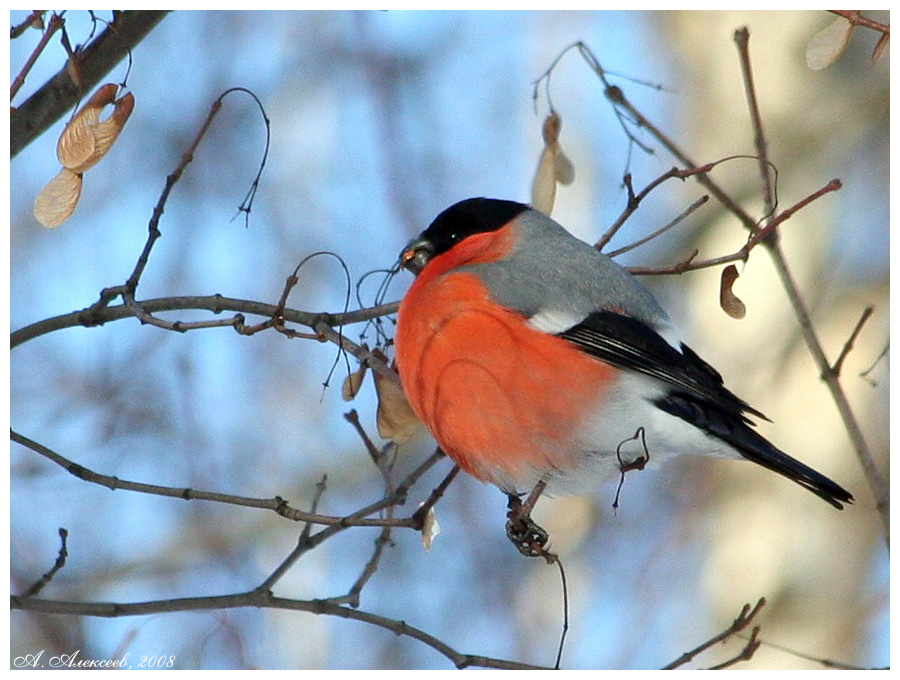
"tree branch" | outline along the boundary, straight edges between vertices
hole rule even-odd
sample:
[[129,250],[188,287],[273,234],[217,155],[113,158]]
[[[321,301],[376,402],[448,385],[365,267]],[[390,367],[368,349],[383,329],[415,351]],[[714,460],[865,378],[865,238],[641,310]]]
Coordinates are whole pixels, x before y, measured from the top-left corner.
[[369,516],[388,507],[404,504],[409,490],[418,478],[443,457],[442,453],[433,454],[408,475],[393,493],[349,515],[341,517],[318,514],[314,512],[305,512],[292,507],[280,495],[270,499],[253,498],[215,492],[210,492],[184,487],[170,487],[131,481],[97,473],[68,459],[49,448],[10,429],[11,440],[41,455],[81,480],[114,490],[121,489],[157,496],[176,498],[187,501],[198,500],[270,510],[281,516],[294,521],[333,527],[342,530],[351,526],[363,526],[376,527],[393,526],[411,528],[417,531],[421,530],[421,521],[417,514],[405,519],[370,518]]
[[[810,314],[797,286],[777,238],[767,238],[765,242],[797,319],[807,347],[819,370],[821,379],[825,381],[839,412],[875,499],[876,507],[882,521],[886,543],[890,545],[890,490],[887,482],[875,463],[874,458],[836,373],[827,358],[814,328]],[[748,46],[750,32],[744,27],[735,32],[735,41],[738,47],[757,147],[762,163],[765,156],[765,138],[754,90]],[[764,193],[768,209],[773,192],[769,174],[764,168],[761,172]],[[767,232],[772,227],[770,223],[766,228]],[[773,228],[770,234],[776,234]]]
[[885,36],[890,36],[890,26],[886,24],[864,17],[859,10],[827,10],[831,13],[843,17],[853,25],[866,27],[881,33]]
[[16,156],[21,150],[50,127],[87,92],[91,91],[110,70],[122,59],[163,19],[168,12],[159,10],[147,11],[134,10],[117,13],[115,20],[79,54],[78,67],[82,83],[81,90],[73,82],[66,67],[62,69],[19,107],[12,111],[10,118],[10,146],[11,158]]
[[302,611],[318,615],[327,615],[364,622],[419,641],[435,650],[451,661],[457,669],[476,667],[508,669],[540,669],[540,667],[512,661],[458,652],[439,639],[401,620],[390,619],[379,615],[340,605],[324,600],[300,600],[276,597],[267,591],[256,590],[248,592],[228,595],[161,600],[129,603],[97,602],[70,602],[11,596],[9,608],[36,612],[112,618],[170,612],[221,610],[248,607]]

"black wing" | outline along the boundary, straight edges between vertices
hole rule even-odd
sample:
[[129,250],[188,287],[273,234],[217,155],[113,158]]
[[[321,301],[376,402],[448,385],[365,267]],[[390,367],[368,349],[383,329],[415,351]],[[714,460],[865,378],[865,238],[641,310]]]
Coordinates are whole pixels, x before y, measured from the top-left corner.
[[615,366],[636,371],[658,379],[672,387],[675,391],[682,392],[710,403],[745,422],[749,422],[743,414],[748,413],[764,419],[764,415],[752,408],[725,388],[720,374],[684,344],[680,352],[649,326],[639,320],[609,311],[599,311],[591,314],[579,324],[560,334],[561,337],[573,343],[585,352]]
[[599,311],[591,314],[582,322],[559,335],[585,352],[609,364],[654,377],[670,387],[669,391],[653,402],[657,407],[699,428],[733,447],[746,458],[791,479],[841,510],[843,502],[852,502],[852,495],[836,483],[779,450],[754,430],[747,414],[766,418],[727,389],[720,374],[683,343],[679,352],[652,328],[639,320],[609,311]]

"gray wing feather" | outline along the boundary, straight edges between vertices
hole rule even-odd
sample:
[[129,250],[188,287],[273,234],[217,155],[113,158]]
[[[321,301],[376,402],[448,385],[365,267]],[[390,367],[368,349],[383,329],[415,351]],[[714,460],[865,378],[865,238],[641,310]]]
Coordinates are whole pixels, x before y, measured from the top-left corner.
[[[639,319],[672,342],[674,335],[668,316],[648,291],[611,259],[570,234],[561,225],[539,212],[530,210],[517,217],[517,227],[528,244],[527,248],[514,247],[513,252],[501,262],[462,266],[459,270],[476,272],[498,303],[519,311],[529,318],[548,313],[569,320],[573,326],[597,310],[613,311]],[[562,332],[566,328],[556,328],[554,332]]]

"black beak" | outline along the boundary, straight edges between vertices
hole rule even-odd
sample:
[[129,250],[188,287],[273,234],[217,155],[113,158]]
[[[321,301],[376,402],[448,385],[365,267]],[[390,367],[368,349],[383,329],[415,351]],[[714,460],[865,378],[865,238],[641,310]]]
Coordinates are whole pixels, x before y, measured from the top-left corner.
[[419,238],[409,243],[400,255],[400,265],[417,276],[434,254],[434,247],[431,242],[425,239]]

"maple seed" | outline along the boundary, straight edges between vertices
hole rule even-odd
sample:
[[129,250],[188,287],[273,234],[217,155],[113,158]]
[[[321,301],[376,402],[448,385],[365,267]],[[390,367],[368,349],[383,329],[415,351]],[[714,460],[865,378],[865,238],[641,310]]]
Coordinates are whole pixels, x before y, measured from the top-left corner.
[[556,190],[555,169],[555,159],[554,154],[550,147],[545,146],[541,155],[537,171],[532,187],[531,205],[535,209],[547,215],[551,214],[555,201]]
[[732,289],[734,283],[739,277],[739,273],[735,265],[731,264],[723,270],[720,285],[720,304],[723,310],[731,317],[737,319],[741,319],[745,317],[746,313],[746,306],[734,293]]
[[555,111],[551,110],[550,114],[545,119],[542,128],[542,135],[544,142],[544,146],[532,187],[532,207],[547,215],[551,214],[555,201],[557,183],[565,185],[571,184],[574,180],[574,168],[572,163],[564,153],[559,143],[559,137],[562,125],[561,118]]
[[[378,399],[377,420],[377,428],[380,436],[385,439],[389,439],[398,444],[402,444],[409,440],[415,432],[418,426],[418,421],[409,404],[401,387],[391,380],[374,370],[375,386]],[[378,350],[374,350],[373,355],[385,362],[387,358]]]
[[[421,534],[422,547],[427,551],[430,551],[435,537],[442,532],[436,517],[433,506],[427,512],[424,519]],[[419,507],[423,507],[421,503]]]
[[[115,102],[115,95],[119,86],[112,84],[106,84],[100,88],[76,114],[65,128],[59,139],[57,147],[57,157],[62,165],[78,173],[83,173],[99,161],[109,150],[124,126],[134,107],[134,97],[130,92]],[[114,103],[114,109],[111,115],[102,122],[98,119],[103,108]]]
[[46,185],[36,197],[33,208],[34,216],[43,227],[50,229],[59,226],[73,213],[80,197],[82,186],[82,176],[67,168],[61,168],[60,172]]
[[367,366],[363,364],[358,370],[347,375],[343,382],[341,390],[342,398],[345,402],[351,401],[355,398],[361,387],[367,370]]
[[806,48],[806,60],[809,68],[815,70],[821,70],[835,62],[843,53],[849,41],[854,26],[845,17],[839,17],[811,39]]
[[[84,172],[98,162],[109,150],[117,138],[134,108],[134,97],[130,92],[116,101],[115,97],[119,87],[115,84],[102,85],[68,123],[60,136],[57,146],[57,158],[64,167],[42,190],[35,199],[33,213],[41,225],[47,228],[54,228],[70,217],[74,211],[81,194]],[[113,113],[103,121],[99,120],[102,109],[110,104],[114,105]]]

